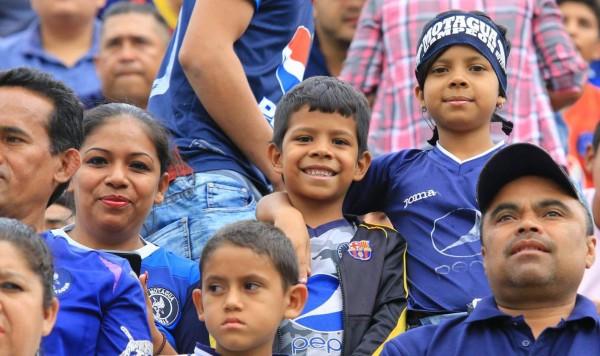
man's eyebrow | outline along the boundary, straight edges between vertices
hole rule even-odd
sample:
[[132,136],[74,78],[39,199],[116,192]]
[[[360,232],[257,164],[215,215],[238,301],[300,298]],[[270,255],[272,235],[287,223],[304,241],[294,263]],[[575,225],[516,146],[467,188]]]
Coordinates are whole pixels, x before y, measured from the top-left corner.
[[570,212],[572,210],[571,209],[568,205],[561,201],[556,199],[546,199],[536,204],[537,207],[542,208],[546,208],[554,206]]
[[[561,201],[556,199],[545,199],[535,203],[536,208],[543,209],[554,206],[566,211],[570,211],[572,210],[568,205]],[[518,206],[514,203],[503,203],[498,205],[498,206],[488,213],[490,216],[494,216],[498,214],[498,213],[502,211],[509,210],[513,211],[518,210]]]
[[493,216],[497,215],[500,212],[506,210],[510,210],[515,211],[513,210],[518,210],[518,206],[514,203],[504,203],[500,204],[491,211],[487,213],[489,214],[487,215]]
[[0,127],[0,132],[4,134],[16,134],[29,137],[30,135],[25,131],[17,127],[13,126],[4,126]]

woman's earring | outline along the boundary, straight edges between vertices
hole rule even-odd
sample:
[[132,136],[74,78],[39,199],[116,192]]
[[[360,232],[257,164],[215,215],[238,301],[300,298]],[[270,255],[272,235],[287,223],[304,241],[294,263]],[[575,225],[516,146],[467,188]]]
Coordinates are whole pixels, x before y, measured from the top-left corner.
[[499,110],[503,108],[504,104],[504,102],[501,103],[496,106],[496,109]]
[[422,107],[421,105],[421,112],[423,113],[427,112],[427,108],[423,105]]

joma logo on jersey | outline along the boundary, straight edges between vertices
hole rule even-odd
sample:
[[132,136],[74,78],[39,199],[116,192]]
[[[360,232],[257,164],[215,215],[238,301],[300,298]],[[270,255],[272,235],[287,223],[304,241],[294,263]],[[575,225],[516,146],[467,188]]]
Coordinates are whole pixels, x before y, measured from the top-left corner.
[[404,200],[404,208],[408,208],[406,207],[411,204],[420,200],[432,197],[437,196],[439,193],[433,190],[429,190],[415,194]]

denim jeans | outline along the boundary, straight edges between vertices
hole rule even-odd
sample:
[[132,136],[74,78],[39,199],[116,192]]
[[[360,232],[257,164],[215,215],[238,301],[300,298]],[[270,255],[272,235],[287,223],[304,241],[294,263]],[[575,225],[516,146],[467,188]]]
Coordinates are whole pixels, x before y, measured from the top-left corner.
[[432,315],[427,317],[411,317],[409,311],[409,315],[407,321],[407,330],[408,330],[422,326],[431,325],[436,325],[441,323],[442,321],[468,315],[468,312],[447,313],[449,314]]
[[209,171],[178,177],[172,182],[168,189],[163,203],[154,206],[145,222],[142,234],[145,239],[179,255],[193,260],[198,261],[205,243],[220,227],[239,220],[255,219],[255,211],[258,197],[253,194],[256,190],[243,176],[231,171]]
[[465,312],[457,312],[459,313],[454,313],[439,315],[435,315],[428,317],[422,318],[420,319],[421,325],[425,326],[426,325],[436,325],[441,323],[442,321],[457,318],[455,317],[465,316],[468,314]]

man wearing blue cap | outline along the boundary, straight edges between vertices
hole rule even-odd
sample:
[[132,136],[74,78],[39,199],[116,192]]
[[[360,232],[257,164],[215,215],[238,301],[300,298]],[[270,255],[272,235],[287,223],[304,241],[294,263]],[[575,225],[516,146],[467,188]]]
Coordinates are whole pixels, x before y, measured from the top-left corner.
[[593,235],[593,221],[591,212],[564,170],[540,147],[525,142],[508,146],[495,154],[487,163],[481,172],[477,189],[477,197],[482,215],[481,239],[485,270],[493,295],[480,300],[469,315],[453,319],[445,323],[411,330],[387,343],[382,354],[393,355],[477,354],[586,355],[600,351],[600,322],[594,302],[576,293],[584,271],[594,263],[596,239]]

